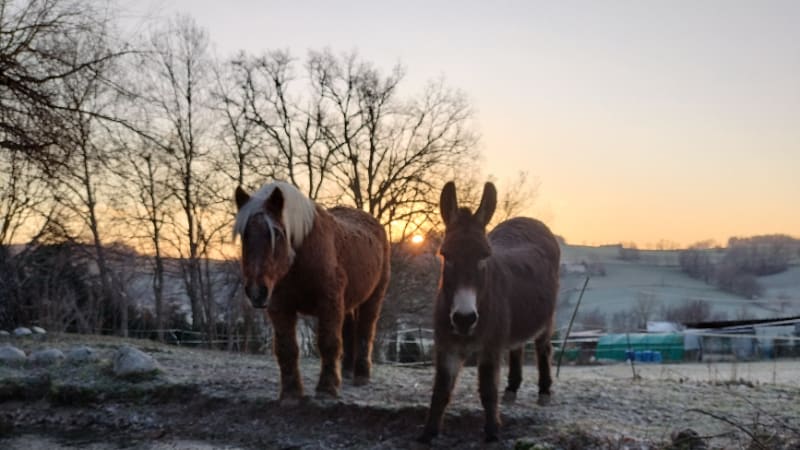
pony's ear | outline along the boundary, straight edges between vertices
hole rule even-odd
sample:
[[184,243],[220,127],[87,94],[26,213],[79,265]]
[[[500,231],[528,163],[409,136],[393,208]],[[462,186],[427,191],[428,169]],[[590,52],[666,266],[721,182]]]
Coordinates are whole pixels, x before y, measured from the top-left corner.
[[275,187],[269,197],[265,200],[264,205],[265,210],[273,214],[274,218],[280,218],[282,214],[283,210],[284,202],[284,197],[282,192],[280,188]]
[[474,214],[474,217],[485,226],[490,222],[496,208],[497,198],[497,192],[495,186],[490,182],[485,183],[485,184],[480,204],[477,210]]
[[450,223],[451,219],[455,216],[458,206],[456,194],[456,188],[453,181],[449,181],[444,186],[440,196],[440,212],[443,220],[446,226]]
[[235,201],[238,211],[250,200],[250,196],[241,186],[237,186],[235,192]]

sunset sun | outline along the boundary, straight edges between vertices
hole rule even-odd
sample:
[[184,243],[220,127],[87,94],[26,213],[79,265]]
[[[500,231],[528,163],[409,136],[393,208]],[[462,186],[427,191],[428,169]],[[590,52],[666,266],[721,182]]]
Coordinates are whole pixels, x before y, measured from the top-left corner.
[[418,245],[424,242],[425,239],[424,236],[418,234],[413,236],[412,235],[411,241],[413,244]]

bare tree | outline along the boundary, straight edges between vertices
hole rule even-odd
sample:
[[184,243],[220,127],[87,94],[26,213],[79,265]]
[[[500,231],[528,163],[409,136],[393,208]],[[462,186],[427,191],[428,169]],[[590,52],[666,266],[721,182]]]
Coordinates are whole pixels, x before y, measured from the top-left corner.
[[213,118],[209,111],[212,76],[208,36],[190,17],[178,16],[163,28],[155,31],[150,36],[151,51],[141,60],[141,67],[145,67],[145,80],[139,80],[140,97],[148,104],[148,114],[152,115],[148,123],[152,128],[150,134],[156,147],[163,155],[161,159],[169,168],[172,182],[168,184],[172,198],[176,201],[181,214],[169,217],[172,230],[170,236],[174,249],[181,257],[187,295],[191,306],[193,327],[200,330],[210,321],[206,311],[210,305],[203,295],[205,289],[201,261],[207,234],[203,219],[212,213],[209,193],[215,189],[210,178],[213,173],[204,134],[213,126]]
[[653,316],[658,305],[658,298],[654,292],[638,291],[636,301],[631,311],[633,319],[635,320],[635,326],[640,330],[646,329],[647,323]]
[[21,153],[27,158],[39,162],[42,169],[49,170],[60,168],[70,148],[61,144],[71,116],[81,108],[64,95],[63,86],[96,73],[99,67],[123,53],[107,45],[99,52],[76,52],[76,47],[87,41],[98,39],[108,41],[110,18],[93,3],[75,0],[32,0],[21,2],[2,0],[0,4],[0,35],[2,39],[0,46],[0,148]]
[[529,173],[525,171],[519,171],[514,179],[504,181],[500,194],[500,201],[494,219],[495,223],[501,222],[510,218],[524,214],[530,209],[535,202],[537,197],[540,184],[538,180],[530,177]]
[[[213,109],[223,117],[223,124],[220,129],[219,138],[221,149],[217,166],[218,170],[237,185],[256,190],[264,180],[276,177],[275,166],[263,123],[252,120],[254,107],[256,101],[253,97],[259,94],[254,85],[252,67],[248,66],[245,55],[241,54],[228,64],[215,66],[214,77],[215,86],[213,92],[214,100]],[[226,196],[230,194],[226,190]]]
[[355,54],[336,56],[328,51],[310,53],[305,66],[305,79],[299,75],[296,62],[285,52],[270,52],[258,57],[239,57],[233,64],[244,87],[242,97],[247,106],[247,117],[260,127],[271,151],[262,158],[273,176],[284,178],[302,188],[309,197],[324,202],[347,203],[371,213],[386,225],[424,220],[435,211],[439,185],[451,168],[469,160],[474,154],[475,135],[468,126],[472,113],[462,93],[446,87],[442,81],[432,82],[418,98],[402,99],[397,92],[405,71],[398,66],[385,75]]
[[664,320],[683,324],[690,323],[704,322],[711,319],[711,305],[708,301],[700,299],[687,299],[680,305],[663,307],[662,314]]
[[606,314],[602,312],[599,308],[597,308],[581,313],[578,320],[579,322],[585,330],[593,330],[597,329],[604,330],[607,328]]
[[681,270],[691,277],[700,279],[707,283],[711,282],[714,276],[715,268],[711,253],[712,249],[716,246],[713,240],[707,240],[696,243],[681,251],[678,258]]
[[[127,308],[119,286],[112,287],[112,274],[106,257],[102,228],[102,196],[103,184],[108,177],[107,165],[108,157],[112,152],[109,146],[108,129],[99,118],[104,117],[115,97],[115,92],[106,81],[113,70],[112,59],[101,60],[102,56],[109,53],[108,44],[104,37],[106,33],[100,30],[93,34],[82,34],[61,37],[65,44],[58,58],[74,67],[84,60],[101,61],[94,64],[91,71],[85,71],[57,80],[55,85],[60,91],[60,97],[66,109],[61,117],[64,128],[59,144],[64,150],[63,168],[51,171],[50,183],[53,192],[60,193],[55,200],[73,214],[74,222],[65,224],[68,238],[77,242],[91,242],[91,247],[78,246],[77,249],[91,248],[90,256],[98,270],[99,293],[97,297],[98,304],[90,306],[106,312],[103,319],[109,319],[122,335],[127,335]],[[105,323],[98,323],[94,326],[103,327]]]
[[41,180],[35,167],[20,153],[12,152],[0,154],[0,246],[7,246],[13,243],[23,229],[30,227],[31,223],[41,218],[37,212],[37,208],[47,200],[45,184]]
[[111,203],[118,210],[127,212],[119,217],[118,229],[126,231],[129,243],[135,242],[138,248],[146,253],[151,264],[151,286],[154,302],[155,323],[158,339],[163,341],[166,321],[166,313],[164,293],[165,269],[164,234],[168,221],[171,196],[169,186],[169,167],[162,160],[167,156],[159,151],[150,140],[124,132],[115,139],[120,150],[113,162],[112,170],[116,174],[118,185],[113,187],[117,195],[111,198]]

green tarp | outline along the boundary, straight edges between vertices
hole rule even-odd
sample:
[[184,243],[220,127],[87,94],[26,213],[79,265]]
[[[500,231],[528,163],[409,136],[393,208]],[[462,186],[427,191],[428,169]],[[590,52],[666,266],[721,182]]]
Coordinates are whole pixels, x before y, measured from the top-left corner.
[[632,333],[628,334],[610,334],[600,337],[596,349],[596,360],[611,360],[624,361],[626,358],[626,350],[639,351],[649,351],[660,352],[663,362],[674,361],[679,361],[683,360],[684,354],[684,340],[683,335],[672,333],[659,334],[639,333]]

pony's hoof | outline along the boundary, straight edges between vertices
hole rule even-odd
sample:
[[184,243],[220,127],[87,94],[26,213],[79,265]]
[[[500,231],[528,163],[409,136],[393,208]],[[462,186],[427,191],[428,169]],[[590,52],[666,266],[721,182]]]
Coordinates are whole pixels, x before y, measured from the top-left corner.
[[302,398],[298,396],[290,395],[292,396],[284,396],[279,399],[279,407],[284,408],[290,408],[299,406],[301,402]]
[[368,384],[370,380],[369,376],[368,376],[358,375],[360,376],[355,376],[353,379],[353,385],[356,386],[364,386]]
[[503,395],[502,401],[507,404],[511,404],[515,403],[517,395],[517,393],[509,390],[506,390]]
[[330,391],[332,390],[317,390],[315,396],[316,400],[325,402],[328,401],[333,401],[338,399],[338,393],[336,390]]
[[538,406],[546,406],[550,404],[551,402],[551,395],[549,394],[539,394],[537,401]]

